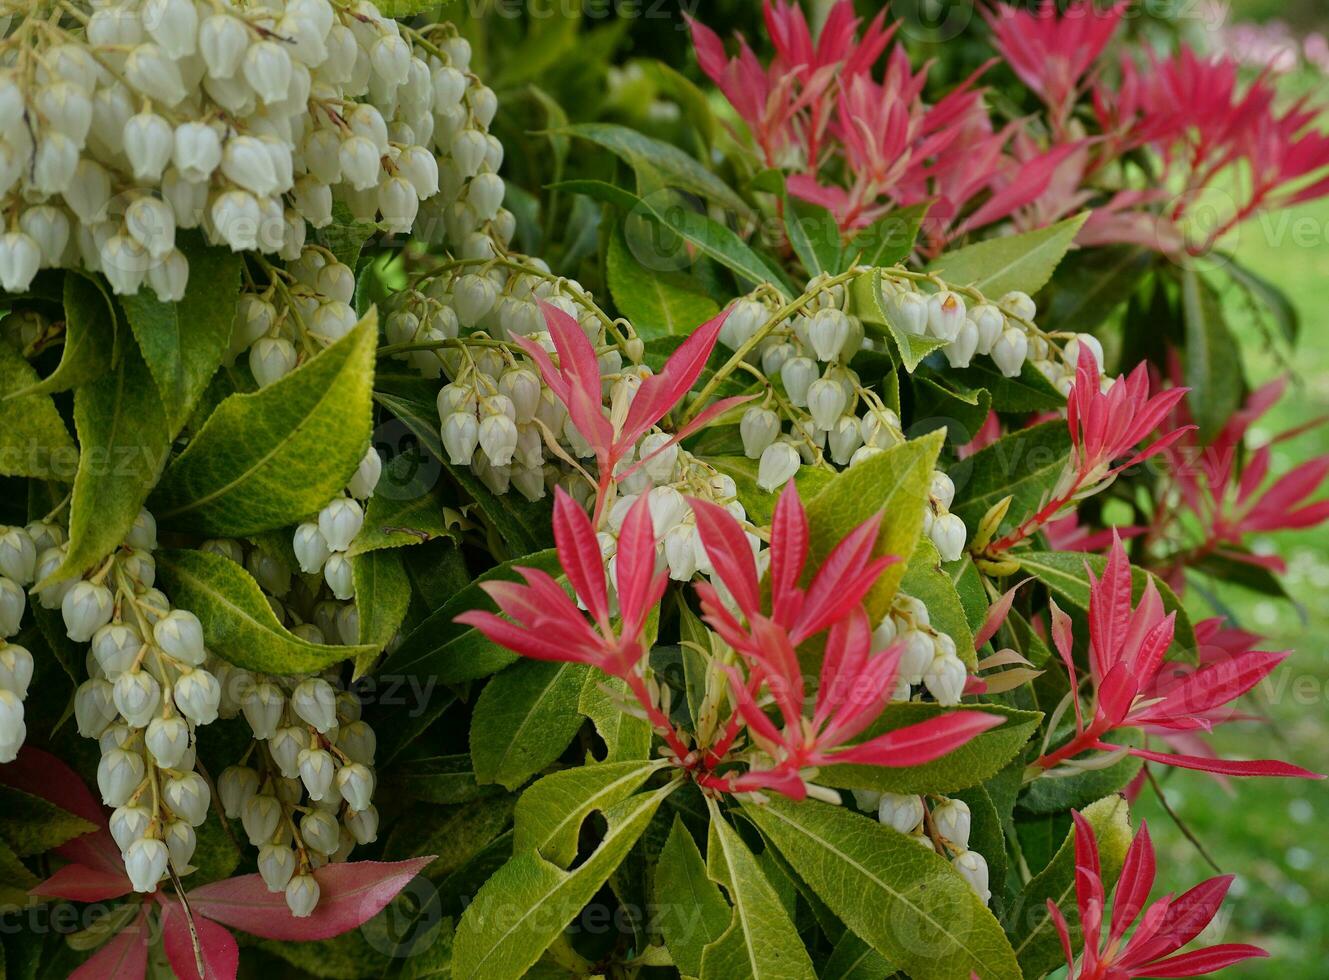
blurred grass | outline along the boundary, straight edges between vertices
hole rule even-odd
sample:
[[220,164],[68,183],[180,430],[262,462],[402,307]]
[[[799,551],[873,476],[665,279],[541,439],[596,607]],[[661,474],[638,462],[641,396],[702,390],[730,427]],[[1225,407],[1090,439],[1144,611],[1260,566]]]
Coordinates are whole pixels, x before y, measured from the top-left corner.
[[[1233,781],[1229,792],[1204,774],[1156,770],[1168,799],[1224,872],[1237,874],[1230,898],[1204,939],[1211,942],[1253,942],[1271,952],[1271,958],[1231,969],[1225,976],[1287,980],[1322,980],[1329,975],[1329,797],[1329,782],[1265,779]],[[1279,757],[1324,773],[1329,764],[1329,525],[1309,530],[1268,535],[1255,543],[1258,550],[1275,550],[1289,561],[1285,583],[1295,605],[1260,597],[1232,586],[1219,586],[1210,605],[1192,589],[1187,599],[1196,618],[1229,611],[1239,623],[1270,638],[1262,648],[1293,651],[1287,661],[1247,699],[1246,709],[1269,718],[1270,725],[1233,724],[1213,740],[1218,752],[1240,758]],[[1224,298],[1252,385],[1290,371],[1294,379],[1284,400],[1263,419],[1253,436],[1259,441],[1329,412],[1329,201],[1322,201],[1255,220],[1241,229],[1239,241],[1230,241],[1240,261],[1286,290],[1301,314],[1303,327],[1294,354],[1285,360],[1246,313],[1235,293]],[[1214,874],[1146,790],[1139,811],[1149,822],[1159,848],[1160,888],[1179,891]],[[1275,472],[1282,472],[1311,457],[1329,453],[1329,425],[1280,444],[1275,451]],[[1289,80],[1291,87],[1326,91],[1323,77]]]

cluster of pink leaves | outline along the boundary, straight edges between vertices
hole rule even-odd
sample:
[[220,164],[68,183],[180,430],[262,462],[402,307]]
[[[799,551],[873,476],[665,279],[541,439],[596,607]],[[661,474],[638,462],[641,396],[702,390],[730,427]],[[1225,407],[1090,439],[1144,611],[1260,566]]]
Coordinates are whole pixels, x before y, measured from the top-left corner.
[[[936,254],[957,237],[1009,218],[1034,202],[1074,147],[1057,146],[1012,165],[1011,146],[1019,126],[994,127],[975,74],[933,104],[923,98],[930,65],[914,70],[902,45],[892,43],[897,25],[885,29],[882,13],[861,31],[850,0],[835,3],[815,44],[803,13],[796,2],[766,0],[762,10],[776,56],[765,66],[741,37],[737,56],[728,57],[720,37],[697,21],[690,22],[700,67],[717,84],[747,126],[766,165],[790,170],[789,192],[828,209],[845,230],[864,227],[893,208],[931,202],[919,247],[926,254]],[[879,79],[874,70],[885,54],[885,67]]]
[[[70,980],[143,980],[147,975],[150,948],[157,931],[150,920],[154,906],[158,909],[161,941],[174,973],[185,980],[235,980],[240,951],[228,926],[258,937],[287,942],[328,939],[357,928],[381,911],[433,857],[428,856],[392,863],[367,861],[327,865],[313,872],[321,891],[319,906],[309,918],[292,917],[282,893],[271,893],[257,873],[201,885],[186,892],[191,924],[178,898],[161,891],[143,897],[139,914],[72,974]],[[43,798],[95,826],[95,830],[64,843],[53,852],[68,862],[31,891],[35,897],[94,904],[136,896],[106,822],[105,812],[77,774],[58,758],[32,747],[24,747],[16,761],[0,770],[0,777],[9,786]]]
[[[1130,6],[1126,1],[1104,9],[1084,0],[1059,13],[1050,0],[1029,11],[1000,5],[987,14],[995,46],[1005,62],[1047,108],[1047,138],[1041,142],[1025,135],[1014,146],[1017,159],[1041,158],[1058,149],[1067,149],[1046,192],[1015,218],[1018,227],[1038,226],[1080,210],[1095,196],[1106,171],[1137,151],[1148,150],[1157,168],[1136,186],[1120,189],[1098,204],[1078,238],[1082,245],[1130,243],[1171,254],[1208,252],[1228,232],[1260,211],[1287,207],[1329,194],[1329,135],[1314,128],[1320,114],[1302,99],[1280,110],[1275,86],[1268,72],[1243,85],[1238,62],[1229,56],[1206,58],[1185,44],[1167,58],[1151,53],[1143,63],[1127,51],[1114,60],[1106,51]],[[1095,132],[1087,136],[1074,110],[1086,95],[1090,101]]]
[[[1067,741],[1036,761],[1045,770],[1092,750],[1117,751],[1119,746],[1104,741],[1112,732],[1129,727],[1168,734],[1208,731],[1232,717],[1229,704],[1252,689],[1282,661],[1286,655],[1253,650],[1253,644],[1209,644],[1195,663],[1165,659],[1175,635],[1176,613],[1167,612],[1153,578],[1148,578],[1137,606],[1133,599],[1133,571],[1120,540],[1115,540],[1100,578],[1086,567],[1090,582],[1087,660],[1092,701],[1089,712],[1081,708],[1072,619],[1053,602],[1051,609],[1051,636],[1069,675],[1076,733]],[[1318,778],[1315,773],[1275,760],[1232,760],[1216,758],[1212,753],[1163,752],[1133,746],[1126,751],[1142,759],[1173,766],[1235,776],[1261,775]],[[1212,641],[1218,634],[1210,629],[1206,634]]]
[[[1002,721],[1001,717],[975,711],[957,711],[850,745],[881,713],[892,691],[902,647],[871,650],[871,627],[861,601],[894,557],[874,555],[881,517],[870,519],[840,541],[817,569],[806,589],[800,586],[808,556],[809,530],[805,513],[792,482],[777,503],[770,544],[770,609],[765,607],[752,548],[742,526],[722,508],[703,500],[690,500],[706,553],[734,606],[733,610],[709,582],[696,586],[707,623],[740,654],[746,670],[728,669],[735,709],[714,744],[695,749],[658,706],[643,678],[650,646],[644,636],[647,615],[658,603],[667,582],[645,495],[630,509],[619,538],[614,581],[619,611],[617,625],[610,618],[606,576],[592,524],[571,497],[558,490],[555,505],[555,533],[561,565],[585,612],[544,571],[518,568],[526,583],[492,582],[483,586],[507,619],[486,610],[465,612],[457,621],[476,627],[495,642],[530,658],[591,664],[628,685],[657,734],[666,741],[678,765],[692,771],[699,784],[720,792],[775,790],[797,800],[807,796],[805,769],[839,762],[901,767],[918,765],[944,755]],[[825,650],[812,713],[806,717],[807,692],[797,648],[824,636]],[[771,763],[737,770],[729,752],[744,734]],[[781,718],[778,725],[758,703],[769,696]]]
[[1156,877],[1156,858],[1147,827],[1142,824],[1127,853],[1117,884],[1106,937],[1102,930],[1109,912],[1097,841],[1090,823],[1073,810],[1075,841],[1075,883],[1079,922],[1083,931],[1083,948],[1078,958],[1073,950],[1070,929],[1058,905],[1049,899],[1047,909],[1061,941],[1068,968],[1067,980],[1131,980],[1138,977],[1163,978],[1204,976],[1247,959],[1268,956],[1261,948],[1243,944],[1221,944],[1174,955],[1198,936],[1214,918],[1232,882],[1232,875],[1211,878],[1176,897],[1169,895],[1148,902]]

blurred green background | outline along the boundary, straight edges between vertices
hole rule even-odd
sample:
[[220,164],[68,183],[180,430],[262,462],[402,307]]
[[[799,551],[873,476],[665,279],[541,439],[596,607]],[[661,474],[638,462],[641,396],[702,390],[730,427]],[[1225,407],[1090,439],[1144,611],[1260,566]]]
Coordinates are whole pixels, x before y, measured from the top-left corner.
[[[1216,941],[1258,943],[1273,957],[1231,970],[1233,977],[1323,980],[1329,971],[1329,783],[1288,780],[1236,781],[1229,791],[1200,774],[1176,772],[1161,780],[1169,802],[1223,871],[1237,874],[1231,895],[1208,937]],[[1296,608],[1232,588],[1220,589],[1214,598],[1242,624],[1271,638],[1266,648],[1294,650],[1285,665],[1248,699],[1248,709],[1268,717],[1270,725],[1234,725],[1215,738],[1219,751],[1236,756],[1289,758],[1322,772],[1329,768],[1329,526],[1308,531],[1270,535],[1260,543],[1285,555],[1290,567],[1285,581]],[[1286,289],[1303,317],[1303,331],[1290,364],[1272,355],[1262,335],[1232,296],[1227,303],[1254,384],[1288,372],[1294,381],[1285,400],[1259,424],[1257,437],[1268,437],[1329,412],[1329,343],[1325,342],[1329,301],[1329,202],[1321,202],[1259,219],[1242,228],[1235,250],[1241,261]],[[1179,888],[1214,873],[1154,800],[1145,800],[1141,806],[1159,845],[1160,877],[1169,888]],[[1296,35],[1329,27],[1329,7],[1321,0],[1246,0],[1233,4],[1232,20],[1285,19]],[[1274,454],[1279,472],[1329,450],[1328,425],[1281,444]],[[1329,77],[1304,67],[1280,79],[1288,99],[1305,95],[1329,108]],[[1192,591],[1192,612],[1200,616],[1220,612]]]

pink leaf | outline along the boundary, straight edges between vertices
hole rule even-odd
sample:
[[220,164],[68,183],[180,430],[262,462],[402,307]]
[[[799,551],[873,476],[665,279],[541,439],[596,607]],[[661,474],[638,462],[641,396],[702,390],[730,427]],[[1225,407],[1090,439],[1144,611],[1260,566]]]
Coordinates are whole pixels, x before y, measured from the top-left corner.
[[[1273,776],[1297,778],[1323,779],[1325,776],[1288,763],[1275,760],[1232,760],[1165,753],[1133,747],[1129,754],[1148,760],[1177,767],[1235,776]],[[1105,746],[1109,751],[1118,746]]]
[[29,894],[45,898],[56,898],[79,902],[101,902],[122,896],[132,891],[132,886],[122,866],[118,871],[109,871],[74,863],[65,866],[30,890]]
[[247,875],[205,885],[188,893],[191,906],[197,914],[260,937],[284,941],[306,941],[330,938],[352,930],[370,919],[390,902],[420,870],[435,858],[431,855],[394,863],[366,861],[324,866],[313,873],[322,890],[318,906],[310,918],[296,918],[290,914],[283,894],[270,893],[258,874]]
[[202,961],[205,972],[201,978],[198,972],[198,963],[188,922],[182,907],[174,902],[163,903],[161,915],[163,945],[172,968],[180,980],[235,980],[239,963],[239,951],[235,939],[227,929],[199,915],[194,918]]
[[0,781],[14,788],[46,800],[94,825],[96,832],[69,841],[54,850],[69,861],[103,872],[125,875],[118,848],[109,833],[104,809],[78,774],[64,762],[50,753],[25,745],[14,762],[0,768]]
[[68,980],[144,980],[147,971],[148,949],[147,945],[148,935],[145,917],[141,912],[139,917],[123,929],[78,968],[69,975]]

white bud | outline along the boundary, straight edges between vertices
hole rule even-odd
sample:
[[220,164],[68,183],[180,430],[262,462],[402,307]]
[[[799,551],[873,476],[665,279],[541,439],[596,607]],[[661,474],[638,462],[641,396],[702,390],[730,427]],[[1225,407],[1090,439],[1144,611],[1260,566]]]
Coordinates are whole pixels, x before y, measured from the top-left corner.
[[832,307],[818,310],[812,318],[808,328],[808,332],[812,347],[820,361],[829,362],[840,356],[850,336],[851,330],[849,317],[840,310]]
[[963,299],[952,291],[940,291],[928,299],[928,331],[935,337],[944,341],[953,341],[958,335],[966,319],[966,308]]
[[289,845],[265,843],[260,847],[257,862],[258,870],[269,892],[277,893],[284,891],[296,868],[296,855]]
[[905,834],[911,833],[922,823],[924,816],[924,809],[921,797],[914,795],[901,795],[887,792],[882,794],[878,807],[878,816],[879,822]]
[[146,32],[170,57],[179,60],[195,52],[198,29],[198,15],[192,0],[146,0],[140,12]]
[[25,529],[18,527],[0,528],[0,574],[22,585],[32,584],[37,560],[37,547]]
[[145,744],[159,767],[166,769],[176,769],[189,747],[189,726],[183,719],[177,716],[153,718],[147,727],[145,735]]
[[971,825],[971,813],[969,807],[962,800],[949,799],[932,809],[933,824],[940,835],[958,851],[966,850],[969,844]]
[[956,705],[960,702],[967,679],[967,669],[957,655],[941,655],[936,657],[923,676],[923,683],[940,704],[944,706]]
[[76,691],[74,700],[75,716],[78,731],[83,737],[98,738],[114,720],[117,714],[113,700],[113,688],[111,683],[102,679],[92,679],[80,685]]
[[801,461],[798,451],[787,442],[776,442],[766,448],[761,455],[758,468],[757,484],[759,488],[768,492],[774,492],[780,489],[797,474]]
[[1005,329],[991,349],[991,357],[1004,376],[1013,378],[1020,375],[1028,350],[1028,339],[1023,330],[1014,325]]
[[174,609],[153,626],[154,639],[159,647],[170,656],[183,663],[193,666],[201,665],[206,656],[202,626],[198,619],[193,613],[180,609]]
[[130,84],[152,98],[168,106],[172,106],[184,99],[186,92],[178,66],[157,44],[143,43],[133,49],[125,62],[125,74]]
[[888,301],[890,305],[890,311],[894,316],[894,323],[905,333],[919,337],[926,333],[930,316],[930,300],[919,293],[910,291],[901,293]]
[[270,739],[277,729],[286,700],[280,688],[270,682],[264,681],[255,685],[242,697],[241,704],[242,710],[255,738],[259,740]]
[[240,190],[229,190],[214,197],[210,210],[210,220],[217,237],[233,251],[257,250],[259,227],[263,220],[263,211],[257,199],[250,193]]
[[950,366],[956,368],[964,368],[969,366],[978,347],[978,329],[972,320],[966,318],[954,338],[943,350]]
[[333,499],[318,515],[318,528],[332,551],[345,551],[363,526],[364,518],[363,508],[354,500],[343,496]]
[[419,199],[425,201],[439,192],[439,173],[437,161],[433,154],[422,146],[408,146],[400,155],[396,161],[398,170],[410,183]]
[[781,368],[780,374],[790,401],[795,407],[807,407],[808,392],[811,385],[818,378],[820,373],[816,363],[809,358],[797,355],[785,362]]
[[454,284],[454,308],[461,325],[469,328],[477,326],[482,318],[492,311],[497,300],[497,290],[492,280],[482,275],[471,273],[458,278]]
[[358,763],[352,763],[341,768],[336,775],[336,782],[338,790],[352,812],[362,811],[370,805],[374,786],[374,777],[372,771],[365,765]]
[[24,706],[18,695],[8,690],[0,689],[0,762],[7,764],[15,759],[26,737],[26,727],[24,719]]
[[112,813],[108,822],[110,833],[121,852],[127,851],[131,845],[145,835],[152,820],[152,814],[146,807],[136,805],[118,807]]
[[282,816],[281,803],[273,796],[264,794],[252,796],[242,805],[241,816],[242,824],[252,846],[260,846],[270,842],[277,830]]
[[25,698],[33,673],[34,662],[30,653],[25,647],[15,644],[4,643],[0,648],[0,688],[11,692],[21,700]]
[[320,678],[310,678],[301,682],[295,689],[291,697],[291,706],[298,716],[321,733],[325,733],[336,724],[336,693],[328,682]]
[[203,725],[211,724],[218,716],[221,694],[220,684],[212,673],[202,668],[195,668],[182,674],[174,685],[174,700],[181,713],[193,723]]
[[297,761],[300,777],[306,788],[310,799],[316,802],[322,800],[331,786],[335,771],[334,761],[330,753],[321,749],[304,748],[300,752]]
[[217,13],[204,19],[199,29],[198,48],[206,66],[208,75],[217,79],[230,79],[239,68],[249,44],[249,33],[243,22],[237,16],[227,13]]
[[26,290],[35,276],[41,263],[42,255],[39,245],[31,236],[22,232],[9,232],[0,237],[0,283],[6,292],[20,293]]
[[168,850],[171,865],[175,868],[178,874],[184,873],[189,867],[197,846],[197,836],[195,831],[185,820],[175,820],[166,827],[164,837]]
[[834,462],[846,466],[862,443],[859,421],[851,415],[844,415],[839,418],[827,434],[827,442]]
[[351,600],[355,596],[353,569],[350,560],[342,553],[335,553],[330,556],[323,569],[325,581],[337,599],[344,601]]
[[217,781],[219,798],[227,818],[233,820],[239,818],[246,802],[258,793],[259,779],[256,770],[243,766],[230,766],[223,770]]
[[985,303],[971,308],[968,315],[975,325],[977,333],[976,352],[985,355],[990,353],[1005,327],[1005,317],[999,309],[991,304]]
[[100,758],[97,774],[98,786],[104,803],[109,806],[118,807],[125,804],[143,779],[145,771],[144,761],[139,754],[116,748],[106,753]]
[[125,868],[135,892],[150,893],[156,891],[158,884],[166,872],[169,855],[168,847],[160,840],[149,838],[142,838],[133,842],[124,853]]
[[26,605],[26,596],[22,588],[14,581],[6,577],[0,577],[0,637],[9,637],[19,632]]
[[1100,341],[1095,336],[1088,334],[1077,334],[1066,343],[1063,349],[1063,357],[1066,364],[1072,371],[1077,368],[1081,349],[1086,348],[1092,353],[1101,374],[1104,364],[1104,352]]
[[97,629],[109,622],[113,611],[113,597],[108,587],[81,580],[75,584],[65,596],[61,604],[63,616],[69,638],[77,642],[87,642]]
[[746,456],[751,459],[759,459],[765,451],[773,444],[780,433],[780,419],[774,411],[754,405],[746,410],[740,422],[739,428]]
[[988,902],[991,897],[989,877],[989,869],[986,861],[979,853],[972,851],[966,851],[952,858],[952,866],[969,884],[984,903]]
[[357,812],[349,812],[345,818],[345,824],[357,844],[366,845],[374,842],[377,838],[379,822],[379,816],[376,807],[371,805]]
[[332,854],[338,849],[340,842],[340,826],[335,816],[326,810],[316,809],[304,815],[300,823],[300,833],[305,844],[312,850],[324,855]]
[[378,209],[382,216],[383,224],[388,231],[399,233],[409,232],[414,224],[419,208],[419,198],[414,187],[403,176],[392,176],[378,184],[377,199]]
[[338,153],[338,160],[341,179],[349,184],[353,190],[364,191],[377,187],[381,167],[379,150],[372,141],[362,136],[350,136],[342,141]]
[[284,46],[275,41],[265,40],[250,45],[245,52],[241,68],[245,80],[254,90],[263,103],[276,103],[284,100],[290,90],[294,73],[292,61]]
[[317,881],[312,875],[302,874],[292,878],[285,888],[285,894],[287,905],[293,917],[298,918],[306,918],[312,915],[317,906],[320,895],[320,889]]
[[807,406],[818,429],[824,431],[834,428],[847,407],[847,399],[844,388],[836,381],[829,378],[821,378],[810,385],[806,394]]
[[998,306],[1013,316],[1028,321],[1033,321],[1037,314],[1037,307],[1031,297],[1026,293],[1018,291],[1012,291],[1002,296],[998,301]]
[[917,629],[908,629],[902,636],[903,647],[898,671],[901,678],[915,685],[923,682],[924,676],[933,665],[936,656],[935,645],[927,632]]
[[967,539],[967,530],[961,518],[954,514],[947,513],[937,515],[928,531],[930,538],[937,549],[942,561],[948,562],[957,560],[963,555],[965,543]]
[[452,412],[444,418],[441,433],[443,445],[449,455],[450,462],[456,466],[469,465],[479,441],[479,423],[473,414],[462,412]]
[[249,363],[251,371],[260,387],[265,387],[283,378],[296,367],[297,353],[292,343],[284,338],[272,338],[264,337],[257,341],[250,350]]
[[362,720],[346,724],[340,731],[338,738],[338,748],[354,761],[369,766],[373,765],[376,748],[376,737],[372,728]]
[[114,700],[116,708],[132,727],[141,728],[147,725],[152,719],[161,703],[161,688],[155,678],[145,671],[134,671],[121,674],[114,683]]
[[478,436],[480,446],[491,463],[496,466],[508,465],[511,461],[518,442],[518,432],[515,424],[507,415],[499,414],[488,415],[479,423]]

